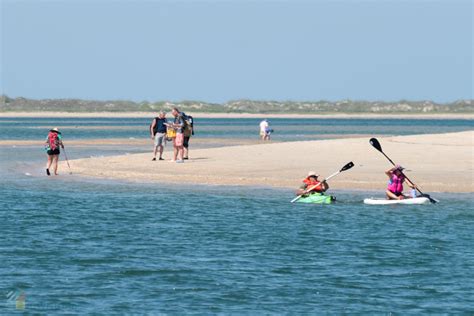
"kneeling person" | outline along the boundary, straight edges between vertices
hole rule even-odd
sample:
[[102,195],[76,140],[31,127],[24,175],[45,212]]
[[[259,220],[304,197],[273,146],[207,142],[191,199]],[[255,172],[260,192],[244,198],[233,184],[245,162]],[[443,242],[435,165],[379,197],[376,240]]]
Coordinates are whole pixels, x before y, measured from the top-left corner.
[[318,179],[319,175],[317,175],[314,171],[310,171],[305,179],[303,179],[303,185],[296,191],[296,195],[301,195],[305,194],[319,192],[317,193],[322,193],[328,190],[329,186],[326,181],[324,181],[320,182]]
[[[411,189],[416,189],[416,186],[407,179],[403,173],[404,168],[397,164],[394,168],[389,169],[385,172],[389,179],[388,186],[386,190],[386,195],[387,199],[401,200],[408,197],[403,194],[404,187],[403,189],[403,183],[406,182]],[[412,197],[415,197],[416,193],[414,193]]]

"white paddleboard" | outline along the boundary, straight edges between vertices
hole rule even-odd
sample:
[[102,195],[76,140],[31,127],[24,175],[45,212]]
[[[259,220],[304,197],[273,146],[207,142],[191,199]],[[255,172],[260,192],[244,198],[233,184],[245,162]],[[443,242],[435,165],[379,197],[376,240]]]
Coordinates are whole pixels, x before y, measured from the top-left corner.
[[409,205],[418,204],[425,204],[430,202],[428,198],[424,197],[419,197],[415,198],[410,198],[399,200],[378,199],[374,198],[368,198],[364,199],[364,204],[375,205],[380,205],[401,204],[405,204]]

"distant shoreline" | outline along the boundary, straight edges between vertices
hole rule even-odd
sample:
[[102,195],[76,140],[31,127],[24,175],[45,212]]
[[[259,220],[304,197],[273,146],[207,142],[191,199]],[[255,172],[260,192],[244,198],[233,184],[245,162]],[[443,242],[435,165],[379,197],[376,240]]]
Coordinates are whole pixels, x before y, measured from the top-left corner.
[[[187,111],[185,113],[201,118],[296,118],[312,118],[331,119],[336,118],[359,119],[363,118],[370,119],[388,118],[405,119],[459,119],[474,120],[474,114],[449,113],[429,114],[413,113],[415,114],[397,114],[389,113],[385,114],[371,113],[349,114],[339,113],[317,114],[274,114],[264,113],[260,114],[254,113],[206,113]],[[29,117],[54,118],[60,117],[83,118],[123,118],[127,117],[134,118],[148,118],[156,116],[158,112],[52,112],[44,111],[42,112],[0,112],[0,118],[13,118],[18,117],[25,118]]]

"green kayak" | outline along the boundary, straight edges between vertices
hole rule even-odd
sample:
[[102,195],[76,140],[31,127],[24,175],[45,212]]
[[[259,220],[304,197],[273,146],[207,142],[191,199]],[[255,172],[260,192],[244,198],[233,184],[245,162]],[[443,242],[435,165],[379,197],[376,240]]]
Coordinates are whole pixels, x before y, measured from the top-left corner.
[[333,196],[327,195],[320,193],[313,193],[302,197],[295,202],[299,203],[303,203],[322,204],[330,204],[332,203],[337,199]]

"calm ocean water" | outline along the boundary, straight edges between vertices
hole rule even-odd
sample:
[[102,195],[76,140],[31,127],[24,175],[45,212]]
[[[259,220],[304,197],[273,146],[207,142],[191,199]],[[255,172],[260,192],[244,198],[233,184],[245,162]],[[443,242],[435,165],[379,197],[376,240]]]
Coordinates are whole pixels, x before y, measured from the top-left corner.
[[[0,314],[11,314],[20,309],[33,314],[149,314],[217,313],[260,314],[370,313],[427,314],[474,314],[474,237],[472,233],[474,225],[473,197],[468,194],[432,194],[442,202],[435,205],[379,207],[363,205],[363,197],[378,196],[377,192],[333,191],[339,203],[324,206],[289,204],[293,192],[281,189],[143,184],[84,179],[66,174],[56,178],[42,176],[43,148],[21,147],[0,147],[0,263]],[[44,140],[44,129],[33,128],[26,135],[2,122],[1,137]],[[346,124],[326,126],[334,134],[367,128],[361,119],[360,126]],[[463,130],[465,122],[442,121],[437,131],[445,129]],[[116,138],[123,131],[93,130],[87,137],[102,137],[102,132]],[[62,124],[40,120],[31,122],[30,127]],[[304,130],[307,123],[294,123],[296,130]],[[407,124],[399,127],[399,131],[415,128]],[[70,131],[64,137],[81,139]],[[420,133],[435,127],[428,124]],[[377,127],[386,123],[374,122]]]
[[[284,141],[318,139],[323,139],[333,135],[341,137],[354,134],[371,135],[402,135],[436,133],[455,132],[473,129],[473,121],[460,119],[446,120],[424,119],[291,119],[279,119],[270,119],[271,126],[275,131],[272,136],[274,140]],[[56,126],[60,127],[64,135],[68,139],[109,138],[147,138],[149,134],[148,129],[152,119],[138,118],[0,118],[0,139],[44,139],[46,131]],[[195,125],[196,137],[207,138],[258,138],[259,126],[260,119],[203,119],[195,116]]]

